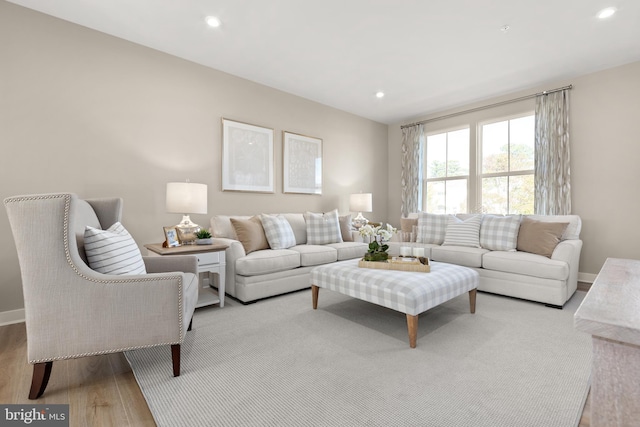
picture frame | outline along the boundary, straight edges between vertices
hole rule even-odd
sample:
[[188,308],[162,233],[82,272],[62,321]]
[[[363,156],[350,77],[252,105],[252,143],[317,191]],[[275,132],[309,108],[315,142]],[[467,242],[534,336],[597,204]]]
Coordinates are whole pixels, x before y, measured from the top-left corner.
[[170,226],[168,227],[163,227],[165,237],[165,241],[166,247],[176,247],[181,246],[181,242],[180,242],[178,230],[175,226]]
[[322,168],[323,152],[323,139],[290,132],[283,130],[283,193],[289,193],[321,195],[323,178]]
[[236,191],[274,193],[274,130],[268,128],[222,118],[222,191]]

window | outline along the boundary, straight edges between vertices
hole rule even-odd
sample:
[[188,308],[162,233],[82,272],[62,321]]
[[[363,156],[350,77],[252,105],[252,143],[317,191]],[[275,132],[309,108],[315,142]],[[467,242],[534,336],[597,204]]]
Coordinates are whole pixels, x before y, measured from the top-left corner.
[[434,213],[458,213],[467,211],[468,197],[469,165],[469,127],[458,130],[427,136],[425,155],[423,163],[425,170],[423,174],[427,183],[423,187],[426,192],[423,196],[426,206],[426,211]]
[[422,170],[423,182],[422,206],[425,211],[435,213],[453,213],[480,212],[500,214],[532,214],[534,199],[534,115],[528,115],[479,123],[476,129],[468,127],[430,134],[426,136],[426,142],[423,146]]
[[483,212],[501,214],[533,214],[534,198],[534,115],[481,125],[480,137],[481,167],[481,204]]

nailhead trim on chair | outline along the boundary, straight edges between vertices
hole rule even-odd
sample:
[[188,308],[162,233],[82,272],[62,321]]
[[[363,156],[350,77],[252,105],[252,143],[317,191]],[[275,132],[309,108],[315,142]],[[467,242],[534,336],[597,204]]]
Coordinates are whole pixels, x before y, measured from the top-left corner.
[[[81,273],[71,259],[69,247],[69,218],[71,195],[67,193],[65,194],[52,194],[28,197],[19,197],[7,199],[3,203],[49,199],[56,199],[63,197],[65,202],[63,228],[65,254],[68,263],[75,273],[84,279],[95,283],[110,284],[117,284],[130,283],[144,281],[154,281],[159,279],[146,278],[140,279],[124,279],[104,280],[91,278]],[[142,346],[136,346],[113,350],[110,350],[109,353],[125,351],[162,345],[168,345],[179,344],[183,342],[183,334],[182,330],[183,320],[182,310],[183,290],[182,276],[169,276],[159,280],[171,280],[178,279],[179,291],[178,306],[179,320],[178,318],[179,342],[168,342]],[[30,360],[29,363],[34,364],[49,361],[70,359],[102,354],[106,354],[105,350],[95,352],[85,353],[50,359]]]

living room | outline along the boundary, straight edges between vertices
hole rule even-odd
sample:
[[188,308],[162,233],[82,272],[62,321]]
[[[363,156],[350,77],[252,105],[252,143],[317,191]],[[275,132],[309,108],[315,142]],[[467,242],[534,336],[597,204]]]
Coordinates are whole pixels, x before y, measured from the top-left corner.
[[[583,219],[579,280],[592,283],[608,257],[640,259],[640,230],[632,225],[640,203],[632,188],[640,176],[638,170],[640,122],[640,47],[636,44],[632,59],[582,74],[569,74],[530,87],[491,96],[451,108],[417,110],[410,116],[387,123],[366,118],[331,107],[4,1],[0,1],[0,40],[3,59],[0,138],[7,152],[2,161],[2,199],[13,195],[70,191],[83,198],[122,197],[124,201],[123,222],[140,246],[163,240],[162,226],[178,223],[179,216],[165,212],[165,183],[186,180],[208,184],[209,200],[207,215],[191,215],[196,224],[208,224],[212,214],[249,215],[274,212],[321,212],[333,209],[348,214],[350,193],[372,192],[374,208],[367,218],[400,226],[401,126],[572,84],[570,110],[572,211]],[[267,194],[221,191],[222,117],[274,129],[275,193]],[[321,196],[282,193],[282,134],[283,130],[323,139],[323,192]],[[0,264],[4,273],[0,281],[0,326],[24,320],[24,306],[17,255],[6,214],[0,222],[8,243],[0,248]],[[496,117],[534,110],[533,98],[491,111]],[[433,131],[458,126],[465,117],[429,123]],[[471,114],[474,121],[486,120],[488,111]]]

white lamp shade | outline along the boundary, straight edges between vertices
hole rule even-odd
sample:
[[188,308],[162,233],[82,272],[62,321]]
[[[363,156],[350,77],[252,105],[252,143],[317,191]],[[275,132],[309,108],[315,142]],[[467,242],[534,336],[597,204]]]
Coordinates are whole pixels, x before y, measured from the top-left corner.
[[167,183],[166,190],[166,210],[170,213],[193,214],[207,214],[207,185],[205,184],[182,182]]
[[357,194],[351,194],[350,199],[350,210],[356,212],[372,212],[372,193],[359,193]]

